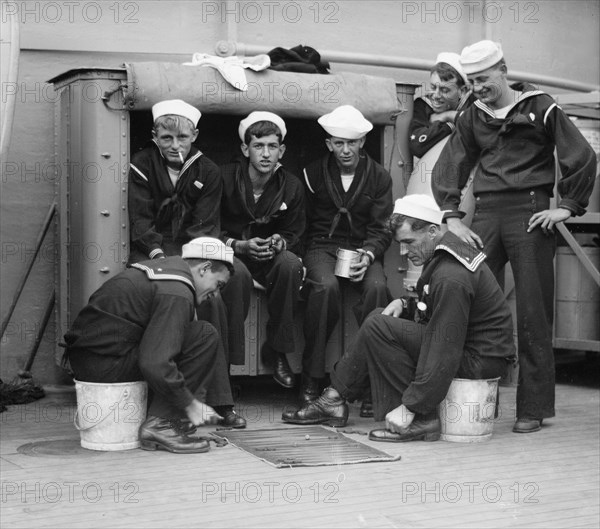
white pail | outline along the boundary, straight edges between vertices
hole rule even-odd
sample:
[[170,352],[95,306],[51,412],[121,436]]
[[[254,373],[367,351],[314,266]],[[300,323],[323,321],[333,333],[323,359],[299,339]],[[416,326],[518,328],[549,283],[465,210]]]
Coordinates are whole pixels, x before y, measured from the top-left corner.
[[110,384],[85,382],[75,380],[77,403],[77,410],[74,421],[76,427],[80,432],[81,446],[90,450],[112,451],[133,449],[140,447],[139,428],[146,418],[147,385],[144,381]]
[[489,440],[492,436],[499,378],[477,380],[463,379],[453,379],[448,392],[445,398],[438,407],[441,426],[441,439],[446,441],[470,443],[480,442]]
[[352,250],[338,249],[336,255],[337,255],[337,259],[334,271],[335,275],[340,277],[349,278],[350,266],[351,265],[358,262],[360,258],[360,254],[357,252]]

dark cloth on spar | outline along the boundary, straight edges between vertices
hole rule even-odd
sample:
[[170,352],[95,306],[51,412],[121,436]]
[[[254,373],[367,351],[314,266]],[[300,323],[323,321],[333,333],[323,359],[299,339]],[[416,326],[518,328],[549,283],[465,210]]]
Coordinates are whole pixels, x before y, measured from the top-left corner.
[[412,412],[426,415],[433,412],[446,395],[453,378],[491,378],[504,375],[509,361],[514,359],[515,352],[511,313],[504,296],[490,270],[484,262],[485,255],[464,243],[449,231],[439,240],[433,257],[424,267],[422,275],[417,284],[419,298],[426,308],[415,313],[415,321],[380,314],[381,309],[369,316],[361,328],[353,345],[336,365],[331,377],[333,387],[346,399],[356,398],[364,384],[370,379],[376,421],[383,420],[387,413],[403,404]]
[[193,145],[184,163],[175,187],[170,179],[165,160],[154,142],[150,142],[147,147],[133,155],[130,166],[128,189],[128,209],[129,213],[131,250],[129,263],[156,257],[162,253],[166,255],[180,255],[182,245],[197,237],[203,236],[218,237],[220,232],[220,201],[222,185],[218,167]]
[[[221,333],[227,335],[228,361],[232,364],[243,364],[245,360],[245,344],[244,323],[249,309],[250,297],[253,286],[253,278],[266,289],[268,315],[266,344],[275,351],[283,353],[293,353],[295,349],[295,320],[302,282],[302,263],[297,254],[305,226],[304,190],[298,178],[278,164],[259,198],[255,201],[249,173],[249,160],[241,157],[234,162],[221,167],[223,186],[221,209],[221,240],[230,246],[234,240],[247,240],[255,237],[268,238],[277,232],[285,241],[284,250],[265,263],[253,261],[242,255],[234,258],[235,274],[221,293],[222,300],[212,300],[212,321],[217,320]],[[223,304],[226,308],[225,312],[218,307]]]
[[557,187],[560,198],[557,206],[570,210],[574,216],[584,214],[594,183],[596,168],[596,155],[580,132],[549,95],[535,89],[530,85],[518,83],[510,87],[523,93],[503,119],[496,118],[493,110],[479,101],[465,111],[456,124],[456,130],[444,148],[433,170],[432,179],[433,193],[442,210],[451,210],[446,217],[459,216],[460,191],[474,166],[479,163],[473,183],[476,206],[471,229],[481,237],[488,257],[487,263],[499,282],[503,284],[504,265],[510,261],[514,276],[517,306],[519,366],[519,382],[517,392],[517,417],[522,420],[554,417],[555,389],[554,354],[552,344],[554,281],[553,260],[557,238],[538,227],[528,233],[527,226],[532,214],[549,208],[556,177],[555,148],[560,169]]
[[334,274],[337,249],[363,249],[371,254],[372,263],[368,268],[362,281],[348,284],[359,290],[361,297],[354,310],[359,325],[374,308],[387,305],[391,298],[383,269],[383,255],[391,241],[391,236],[386,227],[386,222],[393,210],[392,181],[388,172],[362,151],[352,184],[346,193],[343,188],[340,171],[332,153],[316,161],[304,170],[307,206],[306,251],[303,261],[307,269],[304,291],[307,298],[304,325],[305,347],[303,357],[303,372],[313,378],[322,378],[325,373],[325,351],[328,340],[339,318],[341,301],[340,282]]
[[119,382],[147,380],[153,398],[148,411],[149,415],[166,418],[185,418],[184,408],[190,404],[194,397],[201,401],[206,401],[206,392],[214,371],[225,369],[219,338],[214,328],[208,323],[195,320],[195,290],[189,267],[181,257],[170,257],[165,259],[137,263],[104,283],[90,298],[89,302],[81,311],[65,336],[66,348],[65,355],[77,379],[90,382]]
[[[427,97],[419,97],[414,100],[413,115],[409,128],[409,150],[413,156],[420,158],[441,140],[450,135],[455,129],[455,124],[451,122],[437,121],[431,122],[430,117],[435,114],[430,101]],[[476,99],[470,91],[462,97],[456,110],[458,119],[463,110],[470,106]]]

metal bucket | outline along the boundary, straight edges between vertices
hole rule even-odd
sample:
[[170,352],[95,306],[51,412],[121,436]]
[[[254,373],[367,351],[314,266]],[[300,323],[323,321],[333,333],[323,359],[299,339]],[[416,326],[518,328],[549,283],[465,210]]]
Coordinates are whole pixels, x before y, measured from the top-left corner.
[[473,443],[487,441],[492,437],[499,378],[476,380],[454,378],[445,398],[438,407],[441,426],[441,439],[452,442]]
[[76,380],[75,385],[77,401],[77,410],[74,420],[75,426],[80,432],[81,446],[86,449],[106,451],[113,451],[134,449],[140,447],[139,428],[146,418],[147,384],[143,381],[110,384],[85,382]]
[[334,273],[337,276],[347,278],[349,277],[350,267],[353,264],[359,262],[360,256],[358,252],[351,250],[342,249],[338,249],[336,253],[337,257]]

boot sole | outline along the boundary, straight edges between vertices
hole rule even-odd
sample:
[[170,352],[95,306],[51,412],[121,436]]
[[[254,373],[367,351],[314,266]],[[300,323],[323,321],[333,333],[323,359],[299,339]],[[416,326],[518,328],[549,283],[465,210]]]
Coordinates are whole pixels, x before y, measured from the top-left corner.
[[532,433],[537,432],[541,430],[541,424],[540,426],[535,428],[529,429],[521,429],[513,428],[512,432],[513,431],[515,433],[521,433],[525,434],[528,433]]
[[208,445],[204,448],[200,449],[188,450],[175,450],[167,447],[155,441],[148,441],[142,440],[141,443],[140,448],[144,450],[151,451],[162,450],[167,451],[173,453],[181,454],[204,453],[210,451],[210,446]]
[[338,428],[345,427],[347,423],[347,419],[335,419],[313,420],[305,420],[297,419],[299,420],[281,419],[285,422],[290,424],[307,425],[323,425]]
[[430,433],[424,434],[409,438],[403,439],[396,439],[388,438],[390,439],[369,436],[369,440],[377,442],[401,443],[406,442],[417,441],[434,442],[440,440],[441,433],[436,432],[434,433]]
[[296,386],[295,385],[293,382],[291,385],[287,385],[285,384],[274,376],[273,375],[273,380],[282,387],[283,387],[287,389],[292,389]]

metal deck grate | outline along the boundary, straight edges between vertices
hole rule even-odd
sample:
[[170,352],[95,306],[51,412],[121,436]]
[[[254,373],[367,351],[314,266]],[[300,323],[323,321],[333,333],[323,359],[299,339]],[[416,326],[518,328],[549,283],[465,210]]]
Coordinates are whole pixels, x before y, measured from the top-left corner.
[[386,453],[349,438],[338,432],[319,426],[298,426],[300,427],[237,431],[223,430],[215,432],[215,435],[225,438],[235,446],[279,468],[287,467],[335,465],[374,462],[386,462],[399,460],[401,456],[392,456]]

